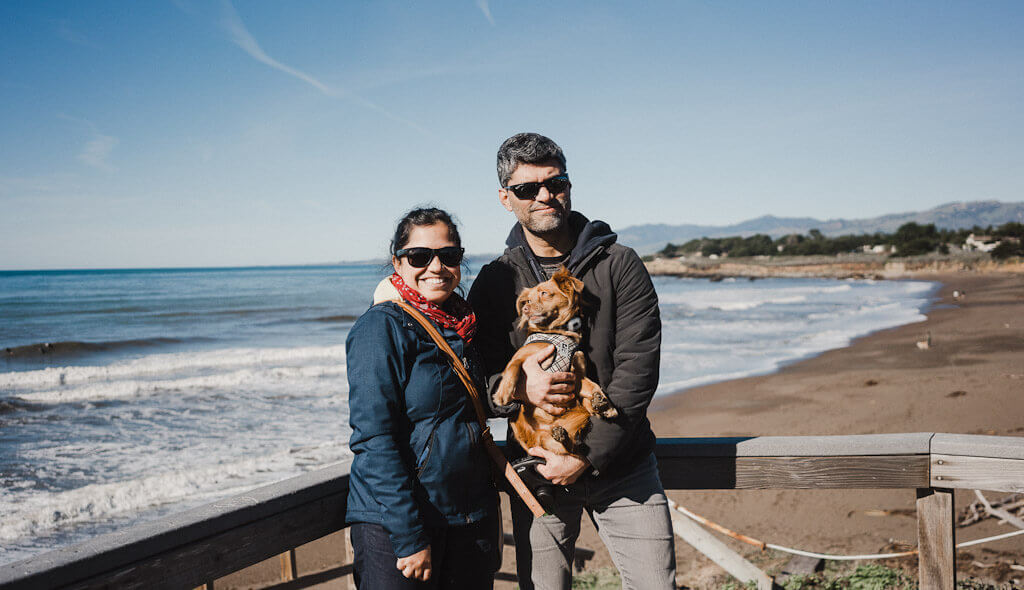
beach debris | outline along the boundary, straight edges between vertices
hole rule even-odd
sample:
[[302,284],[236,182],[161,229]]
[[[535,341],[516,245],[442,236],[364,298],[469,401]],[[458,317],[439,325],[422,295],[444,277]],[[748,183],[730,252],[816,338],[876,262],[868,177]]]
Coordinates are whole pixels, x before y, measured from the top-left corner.
[[951,398],[961,397],[966,395],[967,393],[966,391],[962,390],[957,390],[947,394],[946,397]]
[[1024,520],[1004,508],[998,508],[993,506],[981,492],[980,490],[974,490],[975,495],[984,506],[986,512],[991,516],[1001,518],[1000,523],[1008,523],[1020,529],[1024,529]]
[[[964,527],[989,518],[999,518],[1001,522],[1016,523],[1004,517],[1007,516],[1016,521],[1021,522],[1024,515],[1024,494],[1018,493],[1011,494],[996,500],[989,500],[978,490],[974,491],[978,499],[963,509],[958,519],[958,526]],[[1024,529],[1024,521],[1021,525],[1016,525]]]
[[966,292],[961,290],[954,290],[952,293],[952,297],[954,301],[958,301],[962,299],[966,296]]
[[811,575],[823,570],[824,562],[822,559],[799,555],[794,555],[786,564],[782,566],[780,574],[774,578],[776,583],[782,585],[792,576],[806,576]]
[[932,339],[930,331],[928,331],[924,340],[917,341],[916,344],[917,348],[921,350],[928,350],[931,346]]
[[880,382],[874,379],[868,379],[865,383],[864,385],[869,387],[877,385]]
[[901,516],[916,517],[917,514],[916,509],[868,509],[861,511],[850,511],[847,516],[849,517],[859,512],[866,516],[872,517]]

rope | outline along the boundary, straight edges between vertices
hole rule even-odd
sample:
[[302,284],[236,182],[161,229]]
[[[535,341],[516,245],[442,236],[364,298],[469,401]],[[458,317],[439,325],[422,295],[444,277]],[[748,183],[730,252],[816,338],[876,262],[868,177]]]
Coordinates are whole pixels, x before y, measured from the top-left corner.
[[964,542],[957,545],[957,548],[961,548],[981,544],[990,541],[999,540],[1019,535],[1024,533],[1024,529],[1019,530],[990,537]]
[[[737,540],[757,547],[763,550],[767,548],[796,555],[835,561],[852,560],[883,559],[912,556],[918,553],[917,549],[904,552],[880,554],[856,555],[836,555],[817,553],[790,548],[775,544],[764,542],[736,532],[694,513],[669,499],[669,506],[675,510],[701,524]],[[962,548],[985,543],[1024,534],[1024,529],[1007,533],[960,543],[955,548]]]

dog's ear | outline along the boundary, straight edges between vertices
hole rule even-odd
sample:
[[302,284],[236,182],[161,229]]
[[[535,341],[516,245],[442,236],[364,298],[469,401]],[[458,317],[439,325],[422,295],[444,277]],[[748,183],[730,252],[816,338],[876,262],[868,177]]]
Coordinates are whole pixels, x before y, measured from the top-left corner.
[[585,284],[579,279],[570,274],[566,267],[562,266],[552,277],[552,279],[558,287],[570,301],[574,303],[578,295],[582,293]]
[[552,276],[552,280],[566,299],[566,304],[560,311],[557,319],[555,325],[565,325],[570,319],[578,314],[580,298],[583,288],[583,282],[570,274],[567,269],[563,266]]
[[527,317],[523,315],[523,308],[528,299],[528,295],[531,290],[530,288],[524,288],[521,292],[516,301],[516,314],[520,317],[519,324],[519,328],[522,329],[528,321]]

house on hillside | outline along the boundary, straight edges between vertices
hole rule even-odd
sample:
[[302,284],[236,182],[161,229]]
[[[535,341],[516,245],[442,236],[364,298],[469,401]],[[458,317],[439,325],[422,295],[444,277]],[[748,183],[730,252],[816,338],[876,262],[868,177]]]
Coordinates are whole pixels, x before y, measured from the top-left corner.
[[990,252],[996,248],[1001,242],[991,236],[985,235],[976,235],[972,233],[965,239],[964,250],[974,250],[984,252]]
[[861,250],[865,253],[881,254],[890,253],[895,253],[895,246],[883,245],[863,245]]

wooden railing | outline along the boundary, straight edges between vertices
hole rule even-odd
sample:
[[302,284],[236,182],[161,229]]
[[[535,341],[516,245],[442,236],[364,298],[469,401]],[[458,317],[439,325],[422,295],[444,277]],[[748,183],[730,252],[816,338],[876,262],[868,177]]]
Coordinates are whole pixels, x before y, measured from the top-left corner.
[[[842,436],[659,439],[656,452],[663,484],[669,490],[750,489],[863,489],[900,488],[917,490],[920,578],[921,588],[953,589],[955,584],[953,488],[1024,492],[1024,438],[924,433]],[[121,588],[193,588],[344,528],[349,466],[342,464],[306,474],[289,480],[17,562],[0,565],[0,590],[60,588],[78,589]]]

